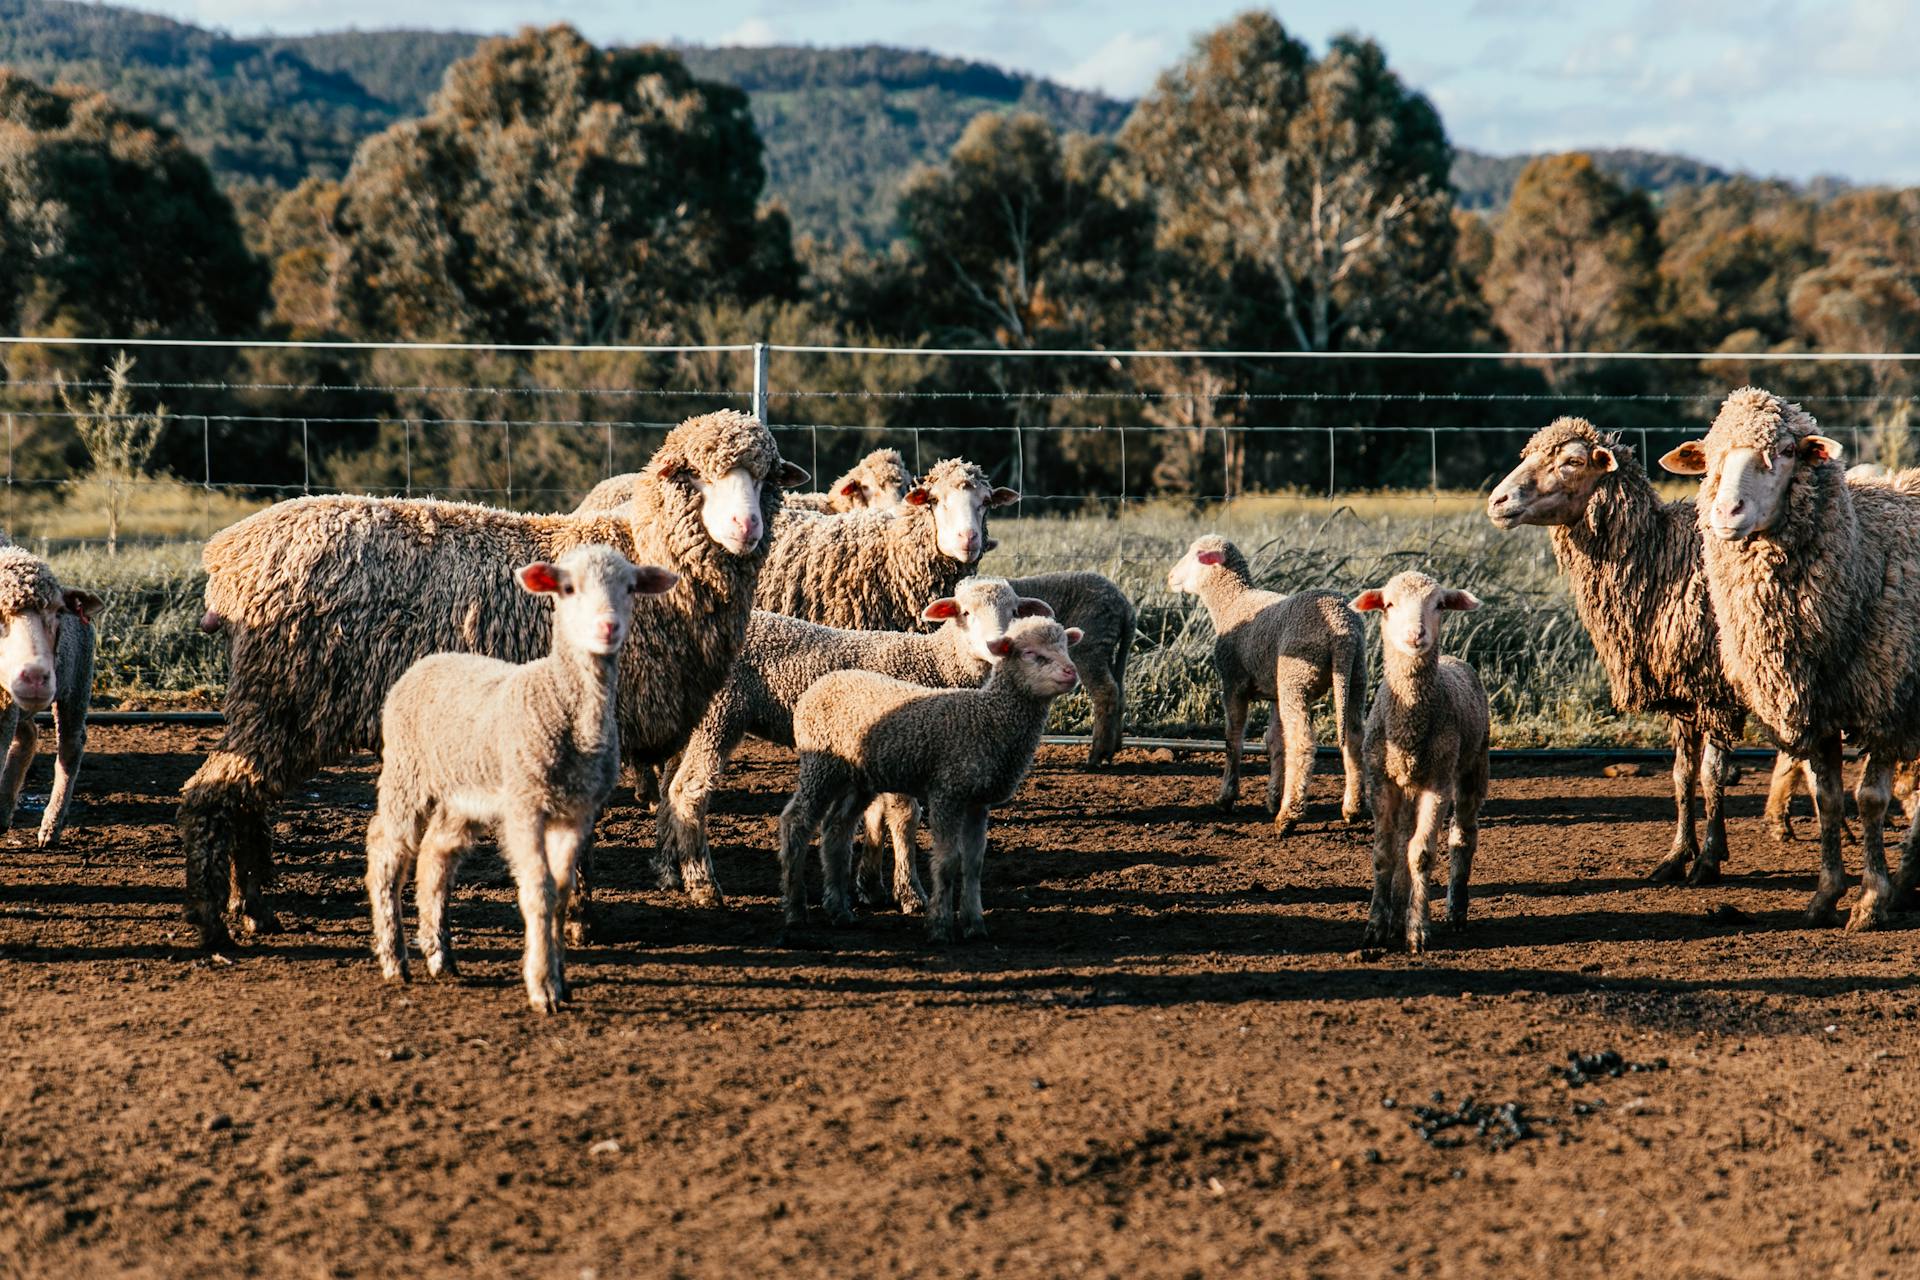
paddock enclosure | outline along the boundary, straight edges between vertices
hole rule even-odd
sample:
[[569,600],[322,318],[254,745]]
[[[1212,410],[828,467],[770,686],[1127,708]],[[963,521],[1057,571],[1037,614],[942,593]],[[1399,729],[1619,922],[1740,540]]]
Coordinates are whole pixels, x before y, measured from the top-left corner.
[[1920,1238],[1913,916],[1864,936],[1803,927],[1816,859],[1803,798],[1798,845],[1774,846],[1761,828],[1765,768],[1750,767],[1733,791],[1730,878],[1709,890],[1646,885],[1642,876],[1668,849],[1672,802],[1664,767],[1610,779],[1597,759],[1496,759],[1468,926],[1421,959],[1362,951],[1368,832],[1338,823],[1337,782],[1322,765],[1302,828],[1281,840],[1255,805],[1212,811],[1218,758],[1125,750],[1111,772],[1084,773],[1078,749],[1046,748],[1020,796],[994,819],[986,876],[988,942],[930,950],[917,919],[872,912],[816,952],[778,950],[774,820],[793,779],[789,754],[750,745],[714,806],[714,848],[730,907],[698,911],[652,888],[644,863],[652,820],[621,792],[599,830],[597,939],[570,959],[575,1007],[557,1020],[530,1016],[518,994],[519,920],[504,869],[489,852],[469,861],[451,909],[466,978],[383,985],[368,950],[361,843],[373,795],[370,759],[320,776],[289,800],[275,826],[284,934],[257,940],[230,962],[198,954],[182,916],[172,816],[181,783],[213,739],[207,727],[98,726],[66,848],[43,853],[17,829],[0,856],[0,1275],[275,1275],[878,1273],[1449,1275],[1598,1268],[1617,1274],[1911,1274]]

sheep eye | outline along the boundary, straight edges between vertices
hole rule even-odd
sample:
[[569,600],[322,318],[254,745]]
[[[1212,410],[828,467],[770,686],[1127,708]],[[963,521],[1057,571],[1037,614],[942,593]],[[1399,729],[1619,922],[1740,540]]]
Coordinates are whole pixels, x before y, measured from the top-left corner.
[[573,587],[570,583],[562,586],[561,593],[564,596],[570,596],[575,593]]

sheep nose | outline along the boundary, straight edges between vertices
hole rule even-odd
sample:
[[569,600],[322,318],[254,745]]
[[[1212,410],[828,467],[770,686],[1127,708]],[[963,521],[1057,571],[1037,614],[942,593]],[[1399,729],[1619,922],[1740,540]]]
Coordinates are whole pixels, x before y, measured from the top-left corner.
[[618,620],[602,620],[597,624],[596,632],[597,639],[602,643],[611,644],[619,639],[621,630]]
[[28,695],[47,696],[52,693],[53,679],[51,670],[45,666],[31,665],[21,669],[15,681],[15,687],[20,693]]
[[733,523],[739,538],[744,542],[750,544],[757,542],[762,532],[762,522],[758,513],[751,513],[735,517]]

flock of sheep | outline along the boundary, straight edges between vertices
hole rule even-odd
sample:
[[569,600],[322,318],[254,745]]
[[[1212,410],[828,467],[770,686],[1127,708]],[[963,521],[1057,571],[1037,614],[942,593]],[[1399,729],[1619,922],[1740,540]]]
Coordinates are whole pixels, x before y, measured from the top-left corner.
[[[806,852],[818,837],[824,918],[844,923],[860,899],[924,911],[932,940],[985,933],[980,880],[989,810],[1011,797],[1030,767],[1052,700],[1085,682],[1096,710],[1089,764],[1107,762],[1119,747],[1134,606],[1107,578],[1077,570],[1012,580],[976,576],[992,510],[1019,501],[969,462],[945,460],[916,481],[893,450],[875,452],[821,495],[783,495],[806,480],[754,417],[722,410],[679,425],[640,472],[603,483],[571,514],[541,515],[435,501],[323,496],[284,502],[239,522],[208,541],[205,628],[230,644],[231,670],[221,741],[185,786],[179,816],[189,915],[207,948],[229,947],[228,916],[253,934],[279,928],[266,903],[272,806],[296,783],[359,748],[382,753],[378,803],[366,838],[375,953],[388,978],[407,976],[400,892],[416,880],[419,952],[434,975],[453,970],[445,902],[459,857],[490,833],[514,875],[526,928],[525,983],[534,1008],[551,1011],[565,998],[564,952],[589,927],[591,829],[624,767],[656,805],[656,875],[700,904],[722,901],[704,831],[709,798],[748,735],[798,749],[798,785],[778,824],[786,937],[807,927]],[[1669,471],[1702,477],[1699,500],[1662,503],[1632,452],[1582,419],[1562,418],[1536,434],[1487,504],[1497,526],[1545,525],[1621,708],[1664,713],[1674,721],[1676,837],[1654,878],[1715,881],[1727,852],[1723,797],[1730,751],[1751,716],[1783,750],[1768,813],[1780,830],[1795,774],[1806,771],[1820,824],[1822,873],[1809,916],[1828,921],[1843,893],[1842,737],[1867,756],[1857,791],[1866,876],[1848,927],[1869,928],[1912,893],[1920,863],[1913,826],[1895,879],[1884,854],[1884,815],[1920,752],[1920,476],[1843,473],[1839,449],[1797,405],[1749,387],[1728,397],[1708,434],[1662,459]],[[1228,755],[1217,802],[1234,804],[1249,704],[1270,700],[1268,806],[1283,833],[1301,818],[1315,751],[1310,707],[1329,696],[1344,764],[1343,817],[1374,816],[1374,875],[1367,941],[1426,947],[1429,881],[1446,828],[1448,921],[1464,923],[1479,809],[1488,789],[1489,702],[1472,667],[1440,651],[1443,615],[1480,606],[1472,593],[1411,572],[1355,596],[1259,591],[1238,548],[1213,534],[1197,539],[1168,575],[1169,588],[1197,595],[1215,626]],[[97,597],[60,587],[44,563],[16,548],[0,549],[0,662],[13,730],[0,796],[8,820],[35,742],[33,713],[52,708],[61,746],[41,843],[57,840],[84,742]],[[1363,722],[1367,612],[1381,614],[1383,677]],[[922,817],[933,841],[930,885],[916,867]],[[1706,839],[1696,841],[1692,796],[1705,793]]]

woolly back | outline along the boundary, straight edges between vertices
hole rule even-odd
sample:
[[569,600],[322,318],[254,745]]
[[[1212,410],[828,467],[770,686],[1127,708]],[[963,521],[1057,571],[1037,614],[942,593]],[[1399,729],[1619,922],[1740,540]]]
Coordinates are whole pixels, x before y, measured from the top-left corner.
[[797,512],[783,515],[774,532],[769,560],[758,581],[754,607],[825,625],[852,630],[921,630],[920,612],[930,600],[950,594],[977,566],[950,559],[939,551],[932,505],[903,504],[889,509],[870,509],[829,516]]
[[62,589],[48,564],[16,545],[0,546],[0,617],[9,617],[31,612],[58,609],[62,602]]

